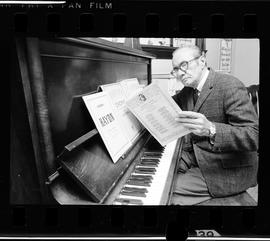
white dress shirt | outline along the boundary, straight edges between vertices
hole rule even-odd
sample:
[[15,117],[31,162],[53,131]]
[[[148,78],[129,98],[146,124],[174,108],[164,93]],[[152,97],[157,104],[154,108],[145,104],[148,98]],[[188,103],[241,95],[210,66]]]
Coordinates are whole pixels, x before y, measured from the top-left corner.
[[203,75],[196,89],[198,90],[198,95],[200,95],[200,93],[207,78],[209,74],[209,70],[207,68]]

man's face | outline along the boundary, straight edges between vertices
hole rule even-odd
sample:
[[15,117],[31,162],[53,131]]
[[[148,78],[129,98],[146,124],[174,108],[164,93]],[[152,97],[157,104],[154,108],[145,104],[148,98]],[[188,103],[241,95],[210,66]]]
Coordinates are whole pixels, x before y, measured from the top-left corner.
[[[196,56],[193,54],[193,50],[189,49],[181,49],[180,51],[175,54],[172,60],[173,69],[174,68],[176,68],[176,79],[181,82],[184,86],[196,88],[201,78],[202,73],[204,65],[204,63],[202,60],[203,57]],[[184,71],[180,69],[177,68],[180,67],[181,63],[185,62],[185,61],[189,63],[185,66],[188,68]]]

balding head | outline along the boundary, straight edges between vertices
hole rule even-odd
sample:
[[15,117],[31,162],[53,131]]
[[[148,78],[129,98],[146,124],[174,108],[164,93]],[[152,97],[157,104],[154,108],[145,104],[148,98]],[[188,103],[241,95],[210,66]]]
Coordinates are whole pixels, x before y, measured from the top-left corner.
[[181,54],[187,52],[191,53],[193,57],[201,56],[202,55],[202,51],[201,50],[198,46],[194,45],[186,45],[182,46],[178,48],[174,51],[172,55],[174,56],[172,57],[176,57]]
[[174,71],[173,72],[177,80],[180,80],[183,84],[185,86],[196,88],[196,87],[200,81],[203,72],[205,71],[206,67],[206,62],[205,55],[204,55],[199,47],[194,45],[187,45],[176,49],[173,53],[172,63]]

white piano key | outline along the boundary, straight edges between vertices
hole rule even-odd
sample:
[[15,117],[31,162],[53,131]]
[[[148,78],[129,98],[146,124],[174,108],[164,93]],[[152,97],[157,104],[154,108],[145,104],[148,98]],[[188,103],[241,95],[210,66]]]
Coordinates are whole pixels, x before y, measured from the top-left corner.
[[[133,173],[131,174],[135,176],[138,175],[144,175],[149,176],[149,175],[153,177],[152,182],[150,185],[150,187],[146,187],[148,191],[146,194],[146,197],[138,197],[123,195],[119,194],[118,198],[132,199],[131,200],[135,199],[143,201],[143,205],[160,205],[161,200],[169,172],[177,141],[177,140],[174,141],[166,145],[163,151],[162,155],[160,159],[160,162],[156,168],[156,172],[152,174],[139,174]],[[139,186],[126,184],[125,186],[130,187],[141,187]]]

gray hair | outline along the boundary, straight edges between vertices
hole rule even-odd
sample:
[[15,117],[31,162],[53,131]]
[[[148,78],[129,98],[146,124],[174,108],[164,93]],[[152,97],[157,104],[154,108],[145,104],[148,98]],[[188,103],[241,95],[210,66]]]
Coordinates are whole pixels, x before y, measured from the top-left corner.
[[192,50],[193,54],[194,57],[199,56],[200,56],[204,53],[203,52],[198,46],[194,45],[184,45],[180,47],[175,50],[172,54],[172,56],[173,56],[179,52],[180,50],[184,49],[188,49]]

